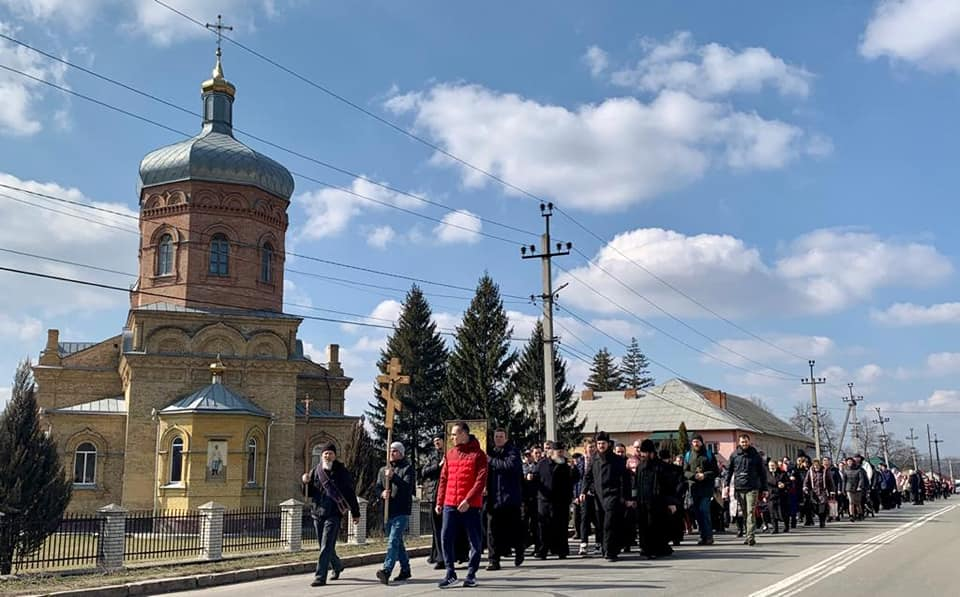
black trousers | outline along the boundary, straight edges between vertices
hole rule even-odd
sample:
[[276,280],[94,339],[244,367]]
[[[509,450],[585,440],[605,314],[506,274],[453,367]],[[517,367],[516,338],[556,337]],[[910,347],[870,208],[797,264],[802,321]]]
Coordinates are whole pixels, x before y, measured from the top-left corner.
[[586,495],[583,501],[576,507],[579,514],[579,527],[580,541],[588,544],[591,533],[595,536],[595,541],[600,544],[602,537],[602,527],[598,524],[597,511],[597,505],[595,497],[591,495]]
[[534,499],[528,499],[523,501],[523,527],[525,536],[524,543],[525,546],[533,546],[535,551],[539,551],[541,544],[541,540],[539,532],[538,514],[537,507],[537,501],[535,497]]
[[431,518],[432,526],[431,530],[432,538],[432,542],[430,556],[428,559],[431,563],[442,562],[444,561],[441,536],[442,526],[442,513],[438,514],[435,507],[436,503],[431,503]]
[[599,503],[597,508],[598,528],[602,530],[602,552],[605,557],[615,557],[619,555],[621,548],[620,542],[622,535],[621,526],[624,520],[623,505],[618,501],[616,502]]
[[562,557],[566,557],[569,552],[568,527],[569,519],[569,504],[553,504],[548,502],[540,501],[538,505],[538,517],[541,545],[537,555],[546,556],[548,551]]
[[639,544],[641,551],[644,555],[660,556],[669,555],[672,551],[668,544],[671,538],[671,526],[674,519],[669,513],[644,504],[637,504],[637,515]]
[[514,555],[524,552],[524,537],[521,512],[521,506],[503,506],[498,508],[490,507],[487,513],[487,540],[489,559],[492,562],[509,555],[512,550]]

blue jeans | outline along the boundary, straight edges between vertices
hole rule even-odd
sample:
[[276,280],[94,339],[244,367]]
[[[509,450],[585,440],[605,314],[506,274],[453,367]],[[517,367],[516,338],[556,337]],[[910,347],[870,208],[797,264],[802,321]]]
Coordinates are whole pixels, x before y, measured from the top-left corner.
[[391,517],[385,526],[388,537],[387,551],[383,566],[388,575],[392,574],[393,569],[395,564],[399,561],[401,573],[410,573],[410,563],[404,543],[404,534],[408,526],[409,520],[409,515],[397,515]]
[[319,556],[315,574],[315,578],[325,581],[329,567],[340,571],[343,567],[335,550],[335,543],[338,537],[341,524],[341,516],[314,518],[314,525],[316,530],[319,546]]
[[706,540],[713,538],[711,505],[712,496],[694,497],[694,509],[700,537],[701,539]]
[[471,507],[465,512],[459,512],[455,506],[444,506],[443,511],[442,536],[442,545],[447,576],[450,577],[455,576],[456,544],[457,537],[465,530],[467,535],[470,547],[468,569],[468,577],[474,577],[480,565],[481,539],[481,518],[480,509]]

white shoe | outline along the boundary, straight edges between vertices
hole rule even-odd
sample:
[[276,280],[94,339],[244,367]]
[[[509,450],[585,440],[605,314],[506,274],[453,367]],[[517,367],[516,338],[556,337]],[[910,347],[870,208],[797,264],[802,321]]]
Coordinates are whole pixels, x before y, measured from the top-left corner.
[[587,544],[583,543],[581,543],[579,547],[578,555],[582,556],[587,555]]

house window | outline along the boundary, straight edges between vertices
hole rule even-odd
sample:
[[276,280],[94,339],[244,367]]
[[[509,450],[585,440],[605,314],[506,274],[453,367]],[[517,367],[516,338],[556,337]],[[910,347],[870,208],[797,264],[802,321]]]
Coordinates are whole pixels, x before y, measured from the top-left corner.
[[273,281],[272,270],[274,251],[271,244],[268,243],[263,245],[261,252],[261,273],[260,278],[262,282],[266,282],[268,283]]
[[178,437],[172,441],[170,455],[170,483],[182,483],[183,463],[183,449],[184,443],[182,438]]
[[250,438],[247,445],[247,485],[256,485],[256,468],[257,446],[256,439]]
[[229,242],[226,236],[220,233],[213,235],[210,246],[210,251],[209,274],[217,276],[229,276]]
[[165,234],[160,237],[158,248],[157,259],[156,275],[159,276],[169,275],[173,273],[173,237],[169,234]]
[[74,484],[79,485],[95,485],[95,480],[97,451],[95,446],[89,442],[85,442],[76,447],[75,456]]

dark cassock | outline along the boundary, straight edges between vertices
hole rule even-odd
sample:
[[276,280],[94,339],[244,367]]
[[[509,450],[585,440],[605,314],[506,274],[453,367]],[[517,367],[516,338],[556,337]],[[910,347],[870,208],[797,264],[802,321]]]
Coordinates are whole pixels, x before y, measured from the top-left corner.
[[[638,534],[641,554],[651,559],[671,555],[673,551],[669,544],[672,537],[671,523],[673,514],[680,509],[681,505],[677,499],[674,475],[667,464],[658,459],[653,441],[643,440],[640,450],[640,461],[630,499],[637,509]],[[675,512],[669,511],[672,505]]]
[[573,489],[576,479],[576,471],[567,462],[561,444],[555,444],[552,457],[542,459],[538,466],[538,481],[537,490],[539,527],[541,542],[540,550],[535,553],[540,560],[546,558],[549,551],[562,559],[566,558],[569,552],[568,524]]
[[438,436],[433,439],[434,450],[430,455],[421,470],[420,478],[422,479],[422,500],[429,502],[431,515],[432,529],[431,527],[432,539],[431,550],[426,562],[434,564],[437,569],[444,569],[441,541],[440,536],[442,524],[442,514],[437,514],[435,509],[437,488],[441,470],[441,463],[444,457],[444,448],[443,437]]
[[682,507],[687,490],[687,484],[683,472],[683,467],[673,463],[669,450],[660,450],[660,457],[663,470],[668,477],[667,485],[672,488],[672,493],[678,505],[677,511],[671,515],[669,524],[670,532],[670,538],[674,545],[679,545],[683,538],[685,533],[684,509]]
[[619,527],[624,522],[624,502],[630,498],[630,479],[624,458],[613,453],[608,434],[601,431],[596,435],[597,452],[587,470],[584,485],[584,493],[593,492],[596,497],[598,526],[602,531],[602,551],[605,558],[613,561],[617,560],[621,547],[621,535]]

